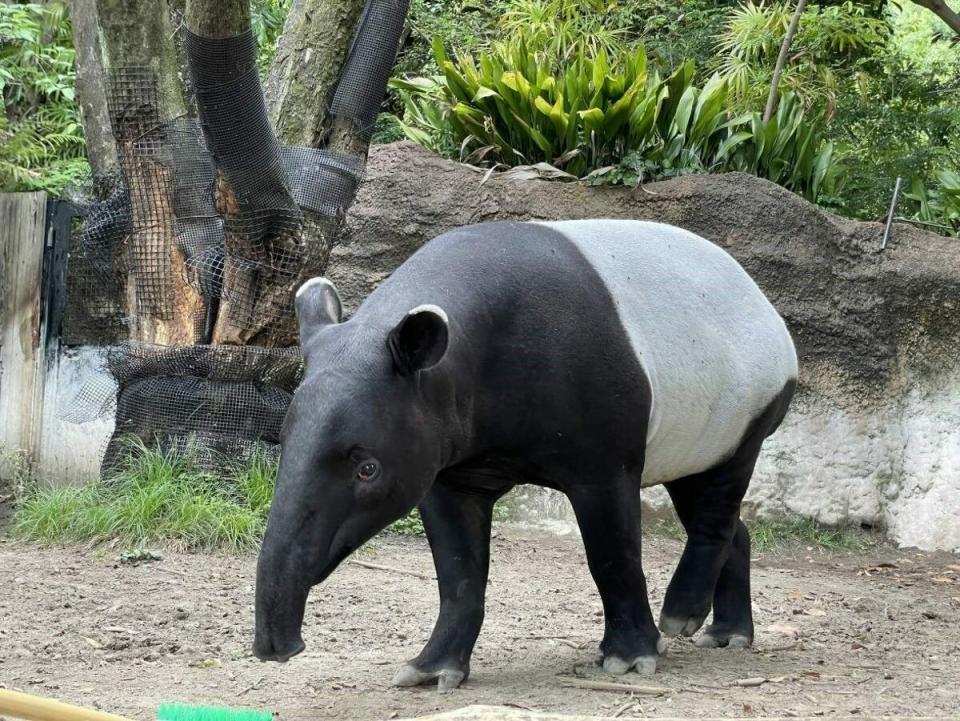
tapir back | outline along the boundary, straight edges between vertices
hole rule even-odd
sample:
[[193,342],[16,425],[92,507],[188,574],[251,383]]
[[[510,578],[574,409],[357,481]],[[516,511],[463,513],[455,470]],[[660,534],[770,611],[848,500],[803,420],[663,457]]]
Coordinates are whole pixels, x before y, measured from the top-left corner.
[[572,241],[608,288],[625,334],[650,383],[652,397],[642,484],[657,484],[707,470],[733,454],[750,424],[797,375],[796,351],[783,321],[759,288],[733,258],[717,246],[690,232],[664,224],[625,220],[586,220],[542,223]]

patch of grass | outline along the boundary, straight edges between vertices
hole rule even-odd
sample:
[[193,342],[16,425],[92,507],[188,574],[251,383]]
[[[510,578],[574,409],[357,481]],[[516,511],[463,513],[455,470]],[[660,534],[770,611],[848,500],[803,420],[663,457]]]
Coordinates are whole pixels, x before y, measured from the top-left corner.
[[794,546],[810,547],[832,551],[864,551],[869,544],[866,535],[861,531],[849,526],[832,527],[821,524],[811,517],[797,516],[798,517],[756,520],[747,524],[750,531],[752,550],[759,552],[782,550]]
[[[125,549],[142,549],[158,543],[191,550],[225,550],[239,552],[257,548],[262,538],[275,486],[277,464],[264,453],[255,453],[242,463],[226,461],[216,473],[198,461],[197,454],[190,448],[185,453],[148,447],[138,439],[130,439],[121,465],[102,480],[85,486],[54,487],[34,480],[20,479],[12,533],[22,538],[46,543],[67,542],[97,542],[119,539]],[[387,527],[386,533],[419,537],[425,533],[420,513],[416,510]],[[509,514],[506,504],[498,503],[494,510],[494,520],[505,521]]]
[[256,548],[262,537],[272,496],[276,467],[263,453],[256,453],[244,463],[225,463],[222,471],[216,474],[202,468],[193,452],[180,453],[148,447],[138,440],[131,440],[124,461],[118,469],[101,481],[83,486],[53,487],[37,482],[27,483],[18,498],[13,530],[20,537],[43,542],[120,540],[126,547],[136,548],[159,542],[193,550],[219,549],[241,551]]
[[[818,523],[814,518],[803,516],[748,521],[747,525],[750,532],[752,552],[766,552],[784,550],[797,547],[810,547],[824,550],[857,552],[865,550],[869,544],[869,538],[865,532],[850,526],[831,527]],[[652,535],[682,541],[686,541],[686,533],[676,517],[672,515],[667,518],[658,518],[645,525],[644,530]]]

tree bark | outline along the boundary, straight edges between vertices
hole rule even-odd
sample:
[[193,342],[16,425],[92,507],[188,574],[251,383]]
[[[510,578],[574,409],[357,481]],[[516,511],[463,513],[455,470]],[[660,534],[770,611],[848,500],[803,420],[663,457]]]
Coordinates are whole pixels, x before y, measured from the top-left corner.
[[960,36],[960,13],[955,11],[943,0],[911,0],[916,4],[929,10],[935,14],[948,25],[955,34]]
[[186,0],[185,7],[185,15],[188,26],[192,32],[205,37],[218,38],[231,37],[245,32],[251,25],[249,0]]
[[144,0],[97,0],[97,16],[101,30],[107,99],[120,166],[130,197],[131,233],[119,249],[118,263],[127,271],[124,305],[130,324],[131,340],[167,345],[195,343],[197,322],[204,312],[204,302],[198,291],[185,281],[188,276],[185,255],[177,243],[173,203],[173,174],[158,152],[163,139],[160,126],[187,113],[179,77],[171,24],[165,4]]
[[273,125],[281,144],[319,147],[323,144],[329,97],[336,84],[363,6],[363,0],[293,0],[265,86],[265,96]]
[[119,162],[107,105],[105,81],[101,56],[101,46],[96,9],[96,0],[71,0],[70,7],[73,41],[76,54],[76,96],[80,107],[86,143],[87,155],[91,166],[96,192],[102,198],[111,189],[119,169]]
[[797,30],[806,0],[797,0],[797,4],[781,46],[774,69],[767,101],[763,117],[764,123],[772,117],[777,101],[780,79],[785,62]]

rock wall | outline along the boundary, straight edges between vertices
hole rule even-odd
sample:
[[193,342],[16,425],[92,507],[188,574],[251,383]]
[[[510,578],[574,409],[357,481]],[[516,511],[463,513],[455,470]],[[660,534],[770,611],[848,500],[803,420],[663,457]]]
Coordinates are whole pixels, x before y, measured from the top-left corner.
[[[349,311],[426,240],[455,226],[495,219],[628,218],[656,220],[687,228],[723,246],[745,266],[784,316],[796,340],[802,365],[798,399],[780,431],[768,441],[747,499],[758,514],[804,513],[827,523],[854,522],[885,526],[896,543],[930,549],[960,550],[960,242],[896,224],[890,244],[881,252],[882,224],[848,221],[823,211],[778,186],[748,175],[688,176],[635,189],[589,187],[585,185],[485,176],[475,169],[439,158],[407,142],[373,149],[364,183],[348,218],[347,235],[333,253],[329,275],[338,284]],[[553,497],[534,497],[534,507],[546,515],[564,517],[564,504]],[[666,494],[653,492],[646,500],[662,507]]]

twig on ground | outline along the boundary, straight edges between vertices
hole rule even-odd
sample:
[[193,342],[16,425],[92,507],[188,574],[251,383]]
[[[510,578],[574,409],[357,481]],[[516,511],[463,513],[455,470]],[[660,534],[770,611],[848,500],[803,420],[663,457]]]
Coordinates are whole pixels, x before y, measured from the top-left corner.
[[502,705],[509,707],[517,708],[528,711],[532,713],[542,713],[539,709],[519,703],[515,702],[506,702]]
[[613,717],[617,718],[621,716],[630,709],[634,708],[637,704],[636,700],[631,698],[631,700],[626,703],[622,705],[614,712]]
[[669,687],[642,686],[630,684],[624,684],[586,679],[573,678],[566,680],[566,685],[578,688],[593,690],[632,693],[639,695],[652,696],[660,696],[672,694],[676,691]]
[[261,676],[250,686],[241,691],[238,695],[242,696],[253,690],[256,690],[259,686],[264,680],[266,676]]
[[424,580],[436,580],[435,576],[429,576],[418,572],[400,568],[378,564],[352,559],[348,563],[370,569],[396,573],[415,577]]
[[767,678],[763,677],[754,677],[750,678],[739,679],[731,683],[732,686],[745,687],[757,687],[762,685],[767,682]]

